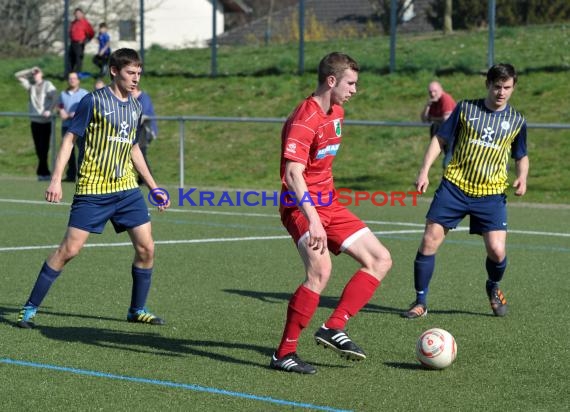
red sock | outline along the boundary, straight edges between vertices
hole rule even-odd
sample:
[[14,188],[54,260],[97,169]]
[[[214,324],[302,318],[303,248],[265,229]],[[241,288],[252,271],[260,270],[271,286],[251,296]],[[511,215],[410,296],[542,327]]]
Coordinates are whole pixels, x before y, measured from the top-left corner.
[[376,289],[380,285],[380,281],[371,275],[359,269],[346,285],[344,289],[337,307],[325,324],[325,327],[335,329],[344,329],[348,320],[362,309],[372,297]]
[[296,352],[297,342],[302,330],[309,324],[311,319],[319,304],[320,295],[301,285],[294,293],[289,302],[286,322],[282,338],[279,346],[276,352],[276,357],[280,358],[292,352]]

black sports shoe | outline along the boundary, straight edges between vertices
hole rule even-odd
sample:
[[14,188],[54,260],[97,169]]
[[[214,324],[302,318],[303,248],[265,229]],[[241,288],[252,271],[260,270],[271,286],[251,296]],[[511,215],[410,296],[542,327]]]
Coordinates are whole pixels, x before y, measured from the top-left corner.
[[275,356],[275,352],[272,356],[270,364],[270,368],[282,371],[289,372],[293,372],[303,374],[315,374],[317,371],[313,366],[301,360],[295,352],[286,355],[278,359]]
[[328,329],[323,326],[314,334],[317,345],[321,344],[326,348],[330,348],[339,353],[341,357],[344,357],[349,360],[361,360],[366,359],[366,355],[363,350],[358,347],[349,337],[344,330],[334,329]]
[[486,290],[489,300],[492,309],[495,316],[502,317],[506,315],[508,306],[507,301],[502,292],[498,287],[490,287],[490,283],[488,281],[486,285]]
[[129,310],[127,316],[127,321],[137,323],[145,323],[153,325],[164,325],[166,322],[162,319],[148,311],[147,308],[145,308],[135,311]]

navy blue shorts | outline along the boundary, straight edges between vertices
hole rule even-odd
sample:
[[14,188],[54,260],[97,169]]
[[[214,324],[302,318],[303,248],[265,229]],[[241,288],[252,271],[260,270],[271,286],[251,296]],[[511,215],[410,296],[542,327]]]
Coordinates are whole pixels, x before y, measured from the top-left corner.
[[431,221],[440,224],[445,228],[452,229],[456,227],[466,215],[470,215],[470,234],[481,234],[493,231],[502,230],[507,231],[506,194],[489,195],[480,197],[468,196],[455,185],[444,178],[436,191],[426,218]]
[[68,226],[99,234],[103,232],[104,227],[108,220],[112,221],[116,234],[146,223],[150,221],[150,215],[145,201],[139,188],[137,188],[109,194],[95,195],[75,195],[72,203]]

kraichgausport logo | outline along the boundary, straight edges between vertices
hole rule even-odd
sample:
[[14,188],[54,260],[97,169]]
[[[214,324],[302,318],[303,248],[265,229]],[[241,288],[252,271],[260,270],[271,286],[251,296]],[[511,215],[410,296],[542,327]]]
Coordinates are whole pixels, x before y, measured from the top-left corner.
[[[335,201],[344,206],[359,206],[364,203],[368,202],[375,206],[417,206],[417,197],[422,193],[415,191],[392,191],[388,192],[382,191],[355,191],[345,188],[341,188],[333,192],[323,192],[313,193],[305,192],[300,196],[290,191],[257,191],[253,190],[247,191],[223,191],[219,192],[199,190],[195,188],[178,188],[178,198],[176,204],[181,207],[187,206],[194,207],[248,206],[253,207],[257,206],[294,207],[309,205],[316,207],[325,207],[330,205]],[[147,199],[152,206],[164,206],[171,198],[169,192],[162,188],[155,188],[149,192]]]

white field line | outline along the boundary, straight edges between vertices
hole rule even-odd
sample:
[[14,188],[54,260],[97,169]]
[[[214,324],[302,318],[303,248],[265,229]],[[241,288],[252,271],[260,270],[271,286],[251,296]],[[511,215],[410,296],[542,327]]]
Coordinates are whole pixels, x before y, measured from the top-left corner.
[[[210,243],[244,241],[268,240],[289,239],[289,235],[283,235],[279,236],[263,236],[241,237],[219,238],[194,239],[172,240],[158,240],[154,243],[160,245]],[[278,218],[277,214],[213,211],[186,209],[169,209],[168,212],[182,212],[217,215],[225,215],[249,217],[265,217]],[[535,235],[539,236],[558,237],[570,237],[570,233],[516,230],[509,230],[509,234]],[[424,224],[405,222],[383,221],[369,220],[365,222],[370,225],[402,226],[423,228]],[[43,249],[52,249],[58,247],[58,245],[41,245],[37,246],[0,247],[0,252],[19,251]],[[374,231],[374,235],[415,234],[423,234],[423,230],[405,230],[383,231]],[[115,243],[99,243],[87,244],[83,247],[105,247],[132,246],[131,242],[117,242]],[[29,204],[38,204],[45,205],[45,201],[24,200],[16,199],[0,199],[0,202],[8,203]],[[457,227],[456,231],[467,231],[468,227]],[[66,202],[62,202],[54,205],[68,206],[71,204]]]
[[[260,236],[242,237],[220,238],[189,239],[173,240],[157,240],[153,243],[157,245],[168,245],[191,244],[210,243],[233,242],[268,240],[277,240],[290,239],[290,235],[281,235],[279,236]],[[40,245],[38,246],[1,247],[0,248],[0,252],[22,251],[46,249],[55,249],[60,245]],[[115,242],[113,243],[88,243],[84,245],[85,248],[106,247],[132,246],[132,242]],[[402,231],[372,232],[375,234],[381,235],[392,234],[423,233],[423,231],[404,230]]]

